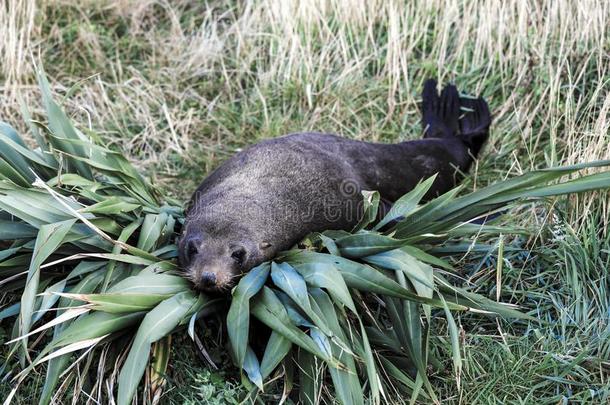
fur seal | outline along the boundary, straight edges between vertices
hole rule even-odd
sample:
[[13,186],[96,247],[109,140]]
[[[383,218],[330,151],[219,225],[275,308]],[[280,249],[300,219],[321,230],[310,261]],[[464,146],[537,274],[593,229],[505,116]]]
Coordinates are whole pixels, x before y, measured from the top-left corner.
[[487,138],[491,121],[489,109],[483,98],[460,97],[455,86],[448,85],[438,94],[436,80],[427,80],[422,95],[422,111],[423,139],[393,144],[372,143],[347,139],[332,134],[312,133],[296,133],[260,142],[234,155],[205,178],[192,197],[188,207],[184,226],[179,242],[179,260],[186,277],[192,281],[196,289],[206,291],[227,291],[241,275],[262,262],[272,259],[278,252],[288,249],[311,232],[333,229],[349,230],[357,224],[362,212],[362,190],[377,190],[386,204],[390,204],[415,186],[421,180],[438,173],[427,199],[449,190],[460,181],[461,174],[466,172]]

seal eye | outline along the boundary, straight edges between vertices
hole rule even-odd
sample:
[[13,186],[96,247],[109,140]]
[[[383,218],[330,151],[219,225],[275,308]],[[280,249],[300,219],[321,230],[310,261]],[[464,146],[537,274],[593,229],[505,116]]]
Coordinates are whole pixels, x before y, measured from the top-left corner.
[[237,247],[232,251],[231,256],[231,258],[239,265],[243,264],[243,262],[245,258],[246,252],[244,248],[242,247]]

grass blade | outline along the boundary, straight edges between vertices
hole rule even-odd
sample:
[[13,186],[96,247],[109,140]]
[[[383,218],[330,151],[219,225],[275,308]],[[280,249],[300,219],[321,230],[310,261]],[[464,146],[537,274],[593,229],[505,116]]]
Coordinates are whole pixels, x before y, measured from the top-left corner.
[[261,374],[261,368],[258,360],[255,354],[250,346],[248,346],[246,352],[243,368],[247,375],[250,381],[254,383],[259,390],[263,391],[263,378]]
[[436,179],[437,175],[433,175],[419,184],[412,190],[397,200],[386,215],[373,229],[375,231],[379,230],[391,222],[407,216],[415,209],[423,197],[428,191]]
[[255,297],[252,304],[252,314],[274,331],[280,334],[293,343],[310,352],[334,367],[339,367],[339,362],[332,358],[318,348],[317,344],[306,334],[292,323],[284,307],[272,290],[264,286],[262,292]]
[[288,354],[292,347],[292,342],[280,334],[274,331],[273,330],[267,343],[260,368],[263,380],[269,376]]
[[[32,322],[32,318],[35,298],[38,291],[38,287],[40,276],[40,268],[42,264],[62,243],[65,237],[76,221],[74,219],[53,224],[45,225],[41,227],[37,237],[28,272],[26,284],[21,298],[21,302],[19,330],[19,335],[25,335],[29,333]],[[24,350],[27,350],[27,339],[24,339],[22,343]]]
[[363,229],[371,223],[377,218],[379,208],[380,198],[380,194],[376,191],[362,191],[363,199],[363,215],[358,224],[353,228],[352,232],[356,232]]
[[394,239],[388,236],[372,232],[365,232],[346,236],[335,241],[336,245],[339,247],[341,255],[348,258],[359,258],[372,255],[394,249],[405,245],[406,241]]
[[253,269],[244,277],[240,281],[233,291],[231,305],[227,317],[227,330],[231,346],[237,365],[241,368],[245,359],[248,340],[250,313],[250,300],[263,286],[269,274],[270,268],[270,264],[266,263]]
[[170,333],[180,322],[183,318],[188,317],[199,310],[203,303],[202,298],[188,291],[176,295],[162,302],[146,315],[139,327],[128,355],[119,375],[119,386],[117,404],[126,405],[130,404],[147,365],[152,344]]

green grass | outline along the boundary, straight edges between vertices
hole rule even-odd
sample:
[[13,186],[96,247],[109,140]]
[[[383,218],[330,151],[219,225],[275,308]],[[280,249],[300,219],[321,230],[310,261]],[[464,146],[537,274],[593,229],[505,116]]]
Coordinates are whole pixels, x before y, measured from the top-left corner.
[[[606,403],[610,397],[608,378],[610,367],[609,347],[610,329],[608,323],[610,304],[608,297],[608,267],[610,238],[597,236],[597,221],[591,220],[581,235],[575,235],[564,222],[554,226],[554,233],[546,243],[528,251],[529,263],[523,263],[523,252],[518,252],[506,262],[511,265],[503,271],[503,300],[518,299],[524,307],[533,309],[546,324],[533,324],[525,330],[516,329],[505,323],[481,325],[478,319],[462,318],[462,326],[465,332],[463,353],[465,358],[461,395],[455,396],[455,381],[452,375],[438,376],[447,396],[466,403],[556,403],[568,400],[572,403]],[[477,283],[483,291],[494,283],[495,275],[491,275],[492,280],[477,279]],[[473,263],[472,269],[478,270],[478,263]]]
[[[450,1],[446,4],[370,2],[363,6],[337,0],[323,8],[307,1],[299,10],[294,2],[258,1],[251,7],[228,1],[209,4],[180,1],[168,5],[111,1],[84,5],[47,2],[37,5],[33,15],[21,3],[16,17],[0,11],[0,48],[7,56],[0,63],[0,119],[22,126],[17,94],[30,106],[37,106],[38,93],[28,52],[38,55],[59,96],[67,95],[68,86],[93,75],[65,100],[67,109],[78,123],[88,123],[125,154],[164,191],[185,200],[204,175],[237,150],[255,141],[295,131],[312,130],[333,132],[357,139],[393,142],[420,137],[418,94],[425,77],[454,80],[462,90],[486,96],[495,115],[492,135],[478,165],[465,182],[470,190],[535,167],[610,158],[608,110],[610,10],[602,3],[508,1],[501,7],[489,1],[467,2]],[[608,193],[591,193],[556,201],[553,210],[533,208],[508,217],[508,224],[540,228],[537,239],[506,238],[500,298],[535,310],[546,323],[524,329],[464,314],[457,323],[463,334],[464,367],[459,388],[451,371],[436,371],[432,381],[441,398],[456,403],[557,403],[563,401],[606,403],[610,395],[610,329]],[[231,396],[239,382],[234,369],[211,373],[187,343],[174,350],[175,361],[164,398],[170,403],[178,403]],[[454,259],[465,280],[477,292],[496,298],[497,250]],[[38,373],[16,402],[29,403],[44,376]],[[10,18],[16,18],[24,42],[2,34]],[[0,324],[0,340],[8,335],[5,324]],[[446,370],[450,370],[451,355],[446,354]],[[0,384],[0,397],[4,397],[7,386]],[[3,296],[2,305],[15,298]],[[225,388],[223,379],[235,380]]]

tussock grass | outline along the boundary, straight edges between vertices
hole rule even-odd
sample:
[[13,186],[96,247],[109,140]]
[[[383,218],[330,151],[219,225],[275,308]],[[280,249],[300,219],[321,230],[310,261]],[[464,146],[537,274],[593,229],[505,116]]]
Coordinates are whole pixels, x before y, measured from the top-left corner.
[[[606,52],[609,6],[603,1],[576,2],[504,2],[500,8],[492,1],[458,2],[368,2],[363,7],[348,1],[315,1],[305,2],[259,1],[247,6],[227,2],[214,5],[192,5],[188,2],[168,4],[153,2],[103,1],[83,5],[52,1],[41,5],[36,17],[43,21],[31,42],[44,41],[41,51],[46,69],[59,80],[67,76],[73,82],[97,73],[69,103],[74,112],[88,116],[97,127],[117,133],[115,141],[145,164],[157,162],[166,170],[172,167],[170,155],[197,157],[205,172],[234,148],[263,137],[304,129],[328,130],[363,139],[394,141],[418,136],[416,99],[424,77],[435,76],[441,80],[457,80],[461,87],[490,98],[497,122],[489,150],[502,157],[504,175],[569,159],[576,161],[581,154],[600,159],[606,155],[607,109],[608,56]],[[5,115],[17,117],[16,104],[4,103]],[[32,74],[21,77],[20,83],[33,84]],[[19,62],[23,64],[28,56],[24,51]],[[31,16],[22,26],[33,24]]]
[[36,9],[36,5],[34,1],[30,0],[15,0],[17,1],[4,2],[0,7],[0,47],[0,53],[2,56],[0,63],[0,71],[5,80],[3,84],[4,92],[9,93],[12,85],[19,82],[30,73],[32,72],[31,65],[28,60],[29,54],[35,48],[32,46],[33,32],[35,27]]
[[[203,175],[236,150],[259,139],[299,130],[331,131],[353,138],[391,142],[419,137],[417,101],[423,79],[432,76],[442,81],[455,80],[462,89],[485,95],[494,111],[494,125],[489,145],[466,185],[473,189],[534,168],[609,158],[610,60],[608,53],[610,5],[603,1],[440,1],[402,2],[306,1],[258,1],[248,5],[228,1],[208,4],[121,1],[83,2],[63,1],[13,1],[0,5],[0,71],[1,78],[0,119],[25,127],[19,113],[18,93],[38,118],[41,114],[31,59],[44,66],[52,80],[53,90],[59,97],[69,94],[68,86],[93,75],[65,100],[65,106],[75,120],[99,131],[106,141],[117,146],[161,188],[184,199]],[[525,210],[511,218],[515,225],[535,225],[542,230],[532,239],[506,238],[501,285],[496,285],[497,248],[457,261],[467,281],[476,282],[476,290],[494,298],[499,287],[502,298],[536,309],[552,323],[539,329],[542,339],[521,332],[501,336],[497,325],[461,318],[467,341],[460,396],[455,396],[450,376],[432,381],[453,400],[484,402],[504,382],[513,380],[528,368],[532,381],[548,383],[535,392],[521,383],[511,387],[516,396],[504,400],[547,398],[551,402],[591,388],[607,395],[608,367],[586,359],[608,359],[607,334],[608,323],[607,232],[609,213],[607,192],[595,192],[556,202],[552,210]],[[496,364],[495,358],[516,344],[515,359],[542,358],[540,369]],[[548,380],[568,360],[580,367],[564,381]],[[476,325],[481,325],[487,344],[475,339]],[[585,358],[576,354],[581,348],[588,349]]]

